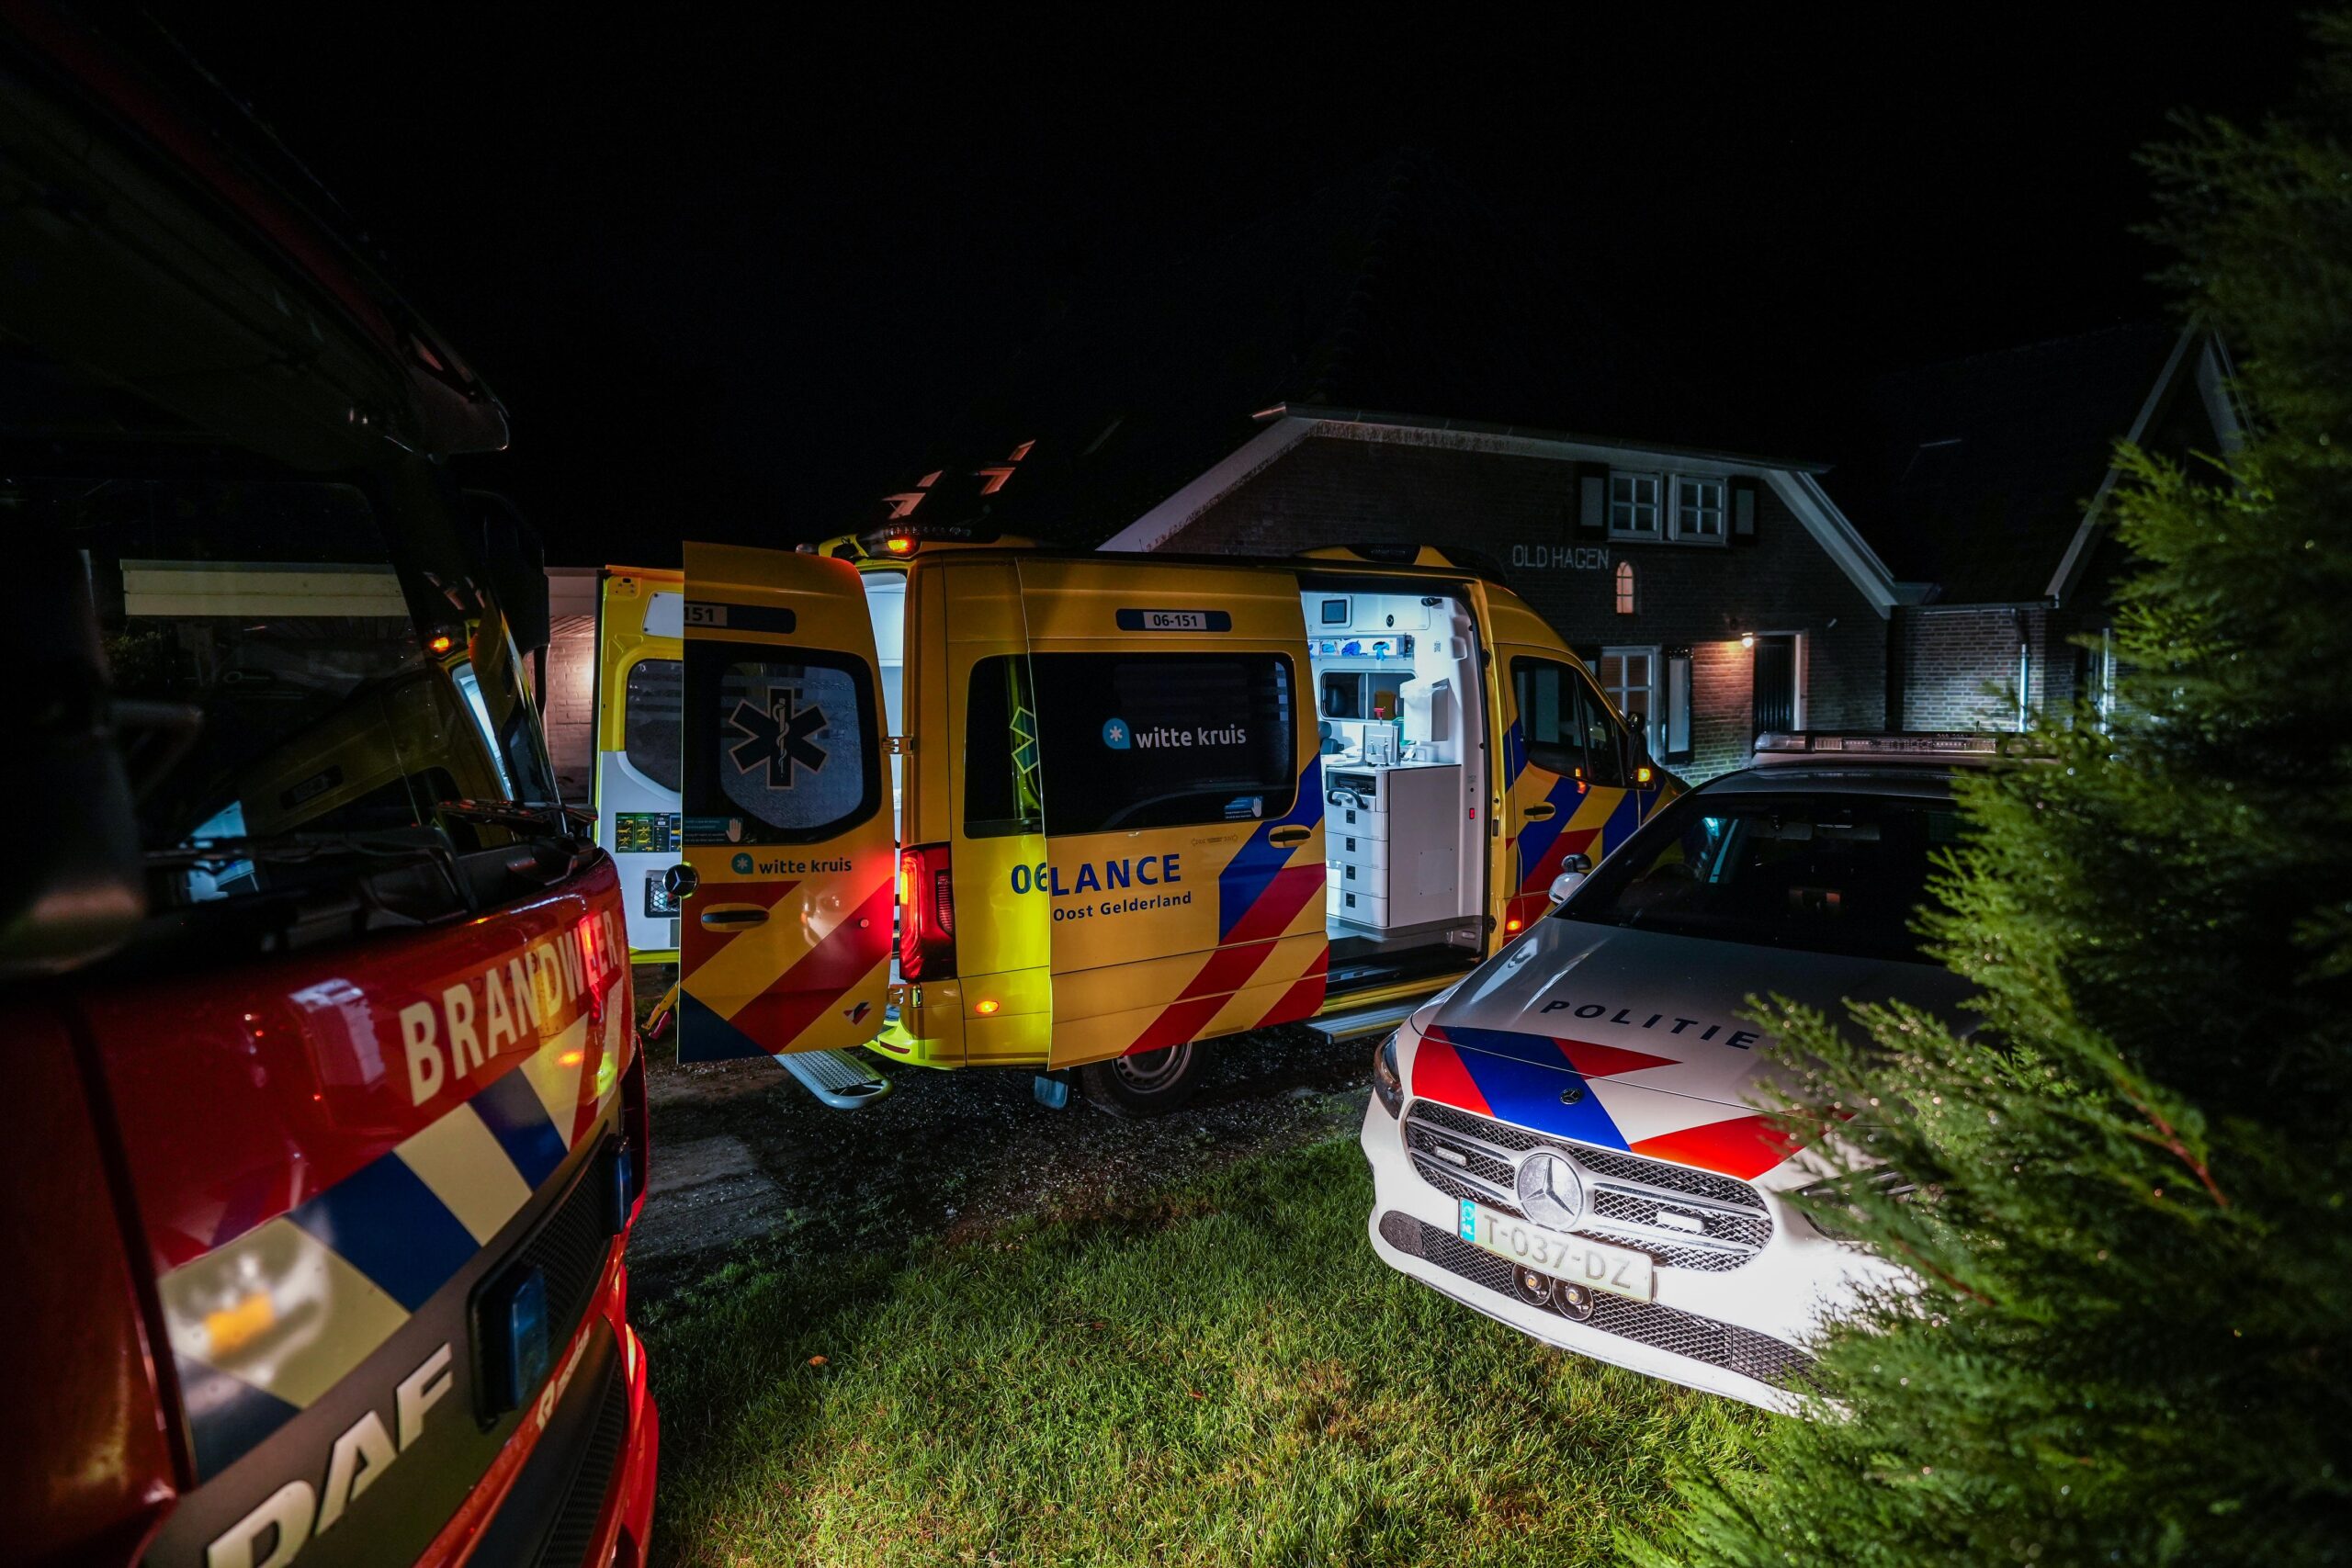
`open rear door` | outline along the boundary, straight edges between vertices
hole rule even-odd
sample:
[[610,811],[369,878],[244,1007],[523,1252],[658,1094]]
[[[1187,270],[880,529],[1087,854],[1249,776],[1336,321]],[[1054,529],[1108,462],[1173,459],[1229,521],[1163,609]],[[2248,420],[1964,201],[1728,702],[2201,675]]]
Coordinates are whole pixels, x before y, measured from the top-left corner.
[[679,1055],[684,1062],[820,1051],[860,1044],[882,1026],[892,942],[894,848],[883,741],[887,734],[871,622],[857,570],[843,561],[793,553],[690,543],[685,545],[683,797],[684,856],[695,886],[682,903]]

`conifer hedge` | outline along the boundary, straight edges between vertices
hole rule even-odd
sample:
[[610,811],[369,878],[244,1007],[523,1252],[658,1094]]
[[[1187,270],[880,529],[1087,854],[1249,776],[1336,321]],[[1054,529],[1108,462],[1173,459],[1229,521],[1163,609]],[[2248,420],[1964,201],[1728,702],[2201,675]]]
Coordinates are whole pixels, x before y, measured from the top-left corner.
[[1738,1467],[1690,1477],[1681,1533],[1626,1550],[1652,1564],[2313,1563],[2352,1561],[2352,18],[2320,18],[2306,90],[2257,130],[2183,118],[2171,141],[2146,152],[2184,318],[2213,328],[2233,356],[2243,442],[2181,466],[2126,448],[2110,513],[2134,559],[2118,602],[2119,701],[2111,714],[2048,712],[2022,758],[1962,786],[1973,840],[1950,861],[1925,925],[1940,957],[1982,987],[1981,1011],[1935,1019],[1898,1007],[1859,1007],[1846,1026],[1775,1005],[1773,1023],[1807,1070],[1788,1113],[1815,1130],[1833,1125],[1915,1190],[1853,1179],[1837,1218],[1867,1247],[1908,1267],[1917,1293],[1882,1301],[1826,1339],[1815,1418],[1770,1423]]

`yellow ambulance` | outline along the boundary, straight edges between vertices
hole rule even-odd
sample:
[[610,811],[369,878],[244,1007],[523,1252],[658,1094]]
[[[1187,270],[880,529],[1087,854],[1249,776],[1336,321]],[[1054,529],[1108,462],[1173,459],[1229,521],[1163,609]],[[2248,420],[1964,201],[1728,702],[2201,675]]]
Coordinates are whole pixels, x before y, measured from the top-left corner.
[[679,918],[668,889],[668,872],[679,863],[678,804],[681,750],[679,722],[683,671],[684,573],[675,570],[612,567],[601,573],[597,604],[595,755],[592,786],[597,840],[612,855],[620,874],[631,956],[638,961],[672,962],[679,955]]
[[689,1061],[865,1047],[910,1065],[1027,1066],[1128,1115],[1174,1109],[1193,1090],[1201,1042],[1296,1020],[1340,1036],[1384,1029],[1543,913],[1555,876],[1595,863],[1679,785],[1651,761],[1560,637],[1503,585],[1435,548],[1338,547],[1286,560],[1057,553],[952,529],[899,526],[796,552],[686,544],[680,716],[683,862],[668,879],[680,919],[680,1057]]

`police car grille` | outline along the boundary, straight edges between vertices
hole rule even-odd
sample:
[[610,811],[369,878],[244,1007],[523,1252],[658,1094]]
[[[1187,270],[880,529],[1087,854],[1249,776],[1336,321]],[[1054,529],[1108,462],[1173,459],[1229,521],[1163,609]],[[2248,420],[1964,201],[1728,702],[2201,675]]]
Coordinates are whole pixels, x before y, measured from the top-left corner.
[[1740,1268],[1763,1248],[1773,1231],[1760,1194],[1746,1182],[1660,1161],[1535,1134],[1524,1129],[1421,1100],[1408,1112],[1405,1129],[1408,1150],[1421,1179],[1454,1200],[1468,1199],[1524,1219],[1512,1187],[1516,1156],[1537,1147],[1551,1147],[1570,1155],[1586,1172],[1591,1209],[1579,1232],[1645,1251],[1661,1266],[1716,1273]]
[[[1809,1381],[1814,1359],[1799,1348],[1756,1331],[1657,1303],[1595,1292],[1593,1314],[1584,1325],[1781,1388],[1804,1387]],[[1385,1240],[1484,1289],[1514,1300],[1512,1265],[1441,1229],[1392,1211],[1382,1217],[1379,1229]]]

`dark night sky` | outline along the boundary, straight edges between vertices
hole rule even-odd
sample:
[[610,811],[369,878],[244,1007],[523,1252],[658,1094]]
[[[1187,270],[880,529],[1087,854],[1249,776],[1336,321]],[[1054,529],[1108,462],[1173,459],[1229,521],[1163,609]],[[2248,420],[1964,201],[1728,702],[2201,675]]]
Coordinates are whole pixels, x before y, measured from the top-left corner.
[[1561,267],[1623,324],[1786,402],[1881,369],[2159,314],[2152,251],[2126,231],[2149,215],[2147,183],[2130,157],[2181,106],[2252,118],[2290,89],[2305,47],[2290,8],[2234,7],[2191,26],[2047,5],[2007,11],[1886,7],[1880,21],[1792,21],[1776,7],[1662,19],[1476,27],[1452,12],[1332,14],[1319,30],[1283,32],[1264,10],[1214,23],[1122,10],[1035,17],[1002,10],[953,31],[911,10],[856,34],[801,6],[677,20],[673,12],[475,8],[395,24],[391,9],[165,7],[180,39],[272,126],[384,249],[411,293],[508,402],[514,446],[468,476],[510,493],[543,528],[552,561],[668,562],[684,536],[786,543],[872,524],[876,500],[1069,290],[1196,247],[1403,144],[1423,147],[1556,248]]

